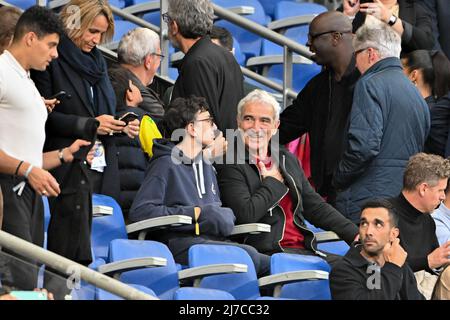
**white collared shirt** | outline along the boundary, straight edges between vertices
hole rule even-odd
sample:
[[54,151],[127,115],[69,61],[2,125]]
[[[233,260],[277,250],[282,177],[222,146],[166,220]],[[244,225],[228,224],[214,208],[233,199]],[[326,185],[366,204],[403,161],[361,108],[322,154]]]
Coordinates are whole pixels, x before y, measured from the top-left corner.
[[43,157],[43,148],[45,140],[45,124],[47,117],[47,111],[43,100],[33,81],[30,79],[29,74],[18,62],[11,53],[6,50],[0,57],[0,149],[9,155],[20,160],[30,163],[38,167],[42,167]]

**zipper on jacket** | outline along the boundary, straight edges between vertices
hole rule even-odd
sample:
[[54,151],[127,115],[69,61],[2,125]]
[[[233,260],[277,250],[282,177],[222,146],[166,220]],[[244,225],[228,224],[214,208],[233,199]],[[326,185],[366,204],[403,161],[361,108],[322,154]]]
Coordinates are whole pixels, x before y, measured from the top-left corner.
[[[276,207],[277,207],[279,202],[284,198],[289,191],[289,187],[288,189],[284,194],[272,207],[268,209],[270,217],[271,216],[273,215],[272,210]],[[263,180],[258,167],[257,166],[257,170],[261,183]]]
[[[299,207],[300,201],[301,198],[294,180],[287,170],[285,164],[285,157],[283,154],[283,168],[287,175],[291,180],[294,185],[295,190],[298,198],[297,205],[294,211],[293,212],[293,223],[298,227],[301,229],[306,231],[312,233],[313,237],[311,241],[311,248],[314,252],[316,254],[323,257],[327,257],[325,256],[327,255],[317,250],[314,246],[314,239],[316,238],[315,233],[308,229],[303,227],[304,226],[298,225],[295,221],[295,213]],[[279,242],[282,240],[280,238]]]

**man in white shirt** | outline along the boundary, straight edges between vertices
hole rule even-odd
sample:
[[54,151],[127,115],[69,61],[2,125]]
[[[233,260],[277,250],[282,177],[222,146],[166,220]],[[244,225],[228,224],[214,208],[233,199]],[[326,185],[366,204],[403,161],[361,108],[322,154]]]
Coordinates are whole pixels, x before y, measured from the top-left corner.
[[[43,100],[29,76],[30,69],[45,70],[51,60],[57,58],[57,46],[63,30],[57,15],[44,7],[34,6],[24,12],[17,23],[12,44],[0,57],[0,185],[3,192],[4,204],[3,230],[42,247],[44,234],[43,225],[43,206],[41,196],[57,196],[60,191],[58,183],[47,170],[73,160],[73,154],[82,147],[91,144],[86,141],[78,140],[68,147],[43,154],[42,152],[45,139],[45,122],[47,118],[47,110]],[[14,266],[11,262],[10,266],[12,279],[2,279],[2,284],[11,285],[22,290],[29,290],[36,287],[37,269],[23,264]]]

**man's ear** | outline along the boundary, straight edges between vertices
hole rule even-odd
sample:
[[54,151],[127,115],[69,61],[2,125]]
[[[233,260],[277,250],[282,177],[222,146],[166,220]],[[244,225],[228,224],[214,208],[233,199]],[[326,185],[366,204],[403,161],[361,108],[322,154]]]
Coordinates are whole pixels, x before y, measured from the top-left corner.
[[412,71],[411,71],[409,75],[409,79],[414,83],[416,83],[416,82],[418,78],[418,70],[414,70]]
[[179,28],[177,24],[177,22],[172,20],[171,22],[172,24],[172,28],[170,29],[172,34],[172,36],[174,36],[179,33]]
[[37,35],[33,32],[29,32],[24,35],[24,40],[27,46],[31,46],[33,44],[34,40],[35,40],[37,39]]
[[420,184],[416,187],[419,194],[419,195],[423,197],[425,195],[426,187],[427,189],[427,185],[426,183],[422,183]]
[[145,69],[149,70],[152,62],[153,56],[150,54],[148,54],[144,59],[144,65]]
[[395,227],[391,229],[390,234],[390,240],[391,242],[395,240],[394,239],[398,238],[399,234],[399,228]]

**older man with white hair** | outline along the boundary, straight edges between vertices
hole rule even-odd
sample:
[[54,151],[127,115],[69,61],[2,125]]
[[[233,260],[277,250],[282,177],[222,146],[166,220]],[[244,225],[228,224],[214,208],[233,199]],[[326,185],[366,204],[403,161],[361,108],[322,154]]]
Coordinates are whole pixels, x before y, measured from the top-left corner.
[[227,157],[227,163],[219,168],[219,185],[223,204],[231,208],[235,215],[237,224],[254,223],[265,223],[271,225],[271,232],[253,235],[245,239],[245,243],[254,246],[259,252],[270,254],[277,252],[296,253],[321,256],[332,264],[338,260],[338,256],[318,251],[315,235],[306,224],[305,219],[323,229],[333,231],[350,244],[358,233],[356,226],[346,219],[320,196],[312,187],[306,178],[295,156],[278,144],[275,134],[279,125],[280,106],[274,98],[265,91],[254,90],[239,102],[237,120],[240,133],[237,137],[237,145],[234,151],[229,144],[228,151],[233,152],[234,157]]
[[137,105],[153,117],[162,118],[164,114],[163,104],[157,93],[148,87],[153,81],[155,75],[160,65],[161,59],[165,56],[161,54],[160,44],[160,40],[157,33],[147,28],[136,28],[123,36],[119,44],[118,51],[118,58],[119,66],[110,70],[110,77],[116,93],[120,95],[117,100],[119,103],[123,101],[129,87],[129,79],[139,90],[143,99],[143,101]]
[[346,150],[336,170],[334,177],[334,185],[338,191],[336,203],[337,209],[357,224],[360,217],[360,206],[366,201],[372,198],[386,198],[395,196],[401,191],[403,171],[408,160],[411,156],[423,150],[424,143],[429,131],[430,125],[429,109],[419,92],[404,74],[399,57],[401,46],[400,36],[388,25],[368,16],[365,24],[357,31],[354,41],[356,64],[362,75],[355,87],[346,146]]

